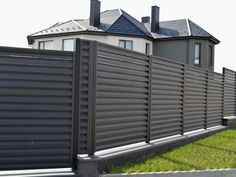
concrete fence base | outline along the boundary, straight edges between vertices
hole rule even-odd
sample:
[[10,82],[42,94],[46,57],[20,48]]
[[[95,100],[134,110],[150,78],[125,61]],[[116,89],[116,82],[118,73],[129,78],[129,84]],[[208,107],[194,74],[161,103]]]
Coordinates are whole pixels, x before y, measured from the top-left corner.
[[213,127],[206,130],[200,130],[192,132],[186,133],[184,136],[180,135],[162,139],[151,141],[151,144],[141,143],[136,144],[112,149],[98,152],[94,156],[90,156],[84,155],[78,156],[78,171],[81,177],[98,177],[99,174],[108,172],[108,166],[121,165],[128,162],[136,162],[144,159],[148,156],[158,153],[164,150],[169,150],[187,143],[198,139],[203,137],[225,129],[227,127],[221,126],[216,126],[218,127]]
[[223,125],[225,126],[232,127],[236,125],[236,117],[234,116],[230,116],[228,117],[224,117],[223,120]]
[[220,169],[216,170],[210,170],[194,171],[190,171],[172,172],[163,172],[155,173],[157,172],[147,173],[142,173],[124,174],[109,174],[99,176],[101,177],[236,177],[236,169]]
[[63,168],[61,169],[44,169],[38,170],[40,169],[34,170],[18,170],[4,171],[0,171],[0,177],[79,177],[79,174],[72,172],[70,168]]

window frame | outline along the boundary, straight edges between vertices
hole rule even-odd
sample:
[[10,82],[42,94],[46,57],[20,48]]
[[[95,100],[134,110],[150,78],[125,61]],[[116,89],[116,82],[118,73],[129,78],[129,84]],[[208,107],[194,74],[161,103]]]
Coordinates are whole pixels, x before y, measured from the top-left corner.
[[[53,45],[53,40],[48,40],[46,41],[39,41],[38,45],[38,49],[41,50],[54,50],[52,49],[45,49],[45,43],[50,42],[52,42]],[[43,44],[43,49],[40,48],[40,44]]]
[[[71,52],[75,51],[75,39],[73,38],[69,38],[67,39],[63,39],[62,42],[62,51],[67,51]],[[73,50],[72,51],[66,50],[64,50],[64,41],[66,41],[67,40],[73,40]]]
[[[44,50],[45,45],[45,41],[39,41],[38,46],[39,51],[40,50]],[[41,47],[42,44],[42,49]]]
[[[202,51],[201,47],[201,43],[195,43],[194,48],[194,65],[197,66],[201,66],[201,49]],[[196,56],[196,46],[199,46],[199,50],[198,55],[199,55],[198,58]],[[197,64],[195,62],[197,60],[200,62]]]
[[[120,39],[122,40],[119,40],[119,45],[117,45],[121,48],[123,48],[129,50],[133,50],[133,40],[126,40]],[[131,42],[131,49],[129,48],[127,48],[127,42]],[[120,45],[121,42],[124,42],[124,47]]]
[[147,55],[151,55],[151,44],[150,43],[146,43],[145,46],[145,54]]
[[209,45],[208,48],[208,58],[209,66],[212,67],[213,67],[214,63],[214,62],[213,59],[214,61],[213,57],[214,59],[213,54],[213,46]]

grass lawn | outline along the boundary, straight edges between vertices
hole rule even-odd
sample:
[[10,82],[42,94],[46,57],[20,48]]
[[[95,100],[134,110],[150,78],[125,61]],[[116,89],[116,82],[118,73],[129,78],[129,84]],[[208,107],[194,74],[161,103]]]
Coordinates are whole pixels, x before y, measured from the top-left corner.
[[126,164],[122,166],[114,166],[109,169],[110,173],[120,173],[143,172],[150,172],[167,171],[190,170],[194,170],[228,168],[236,168],[236,127],[235,127],[218,133],[185,145],[175,149],[168,151],[160,153],[157,155],[152,156],[138,163],[132,164]]

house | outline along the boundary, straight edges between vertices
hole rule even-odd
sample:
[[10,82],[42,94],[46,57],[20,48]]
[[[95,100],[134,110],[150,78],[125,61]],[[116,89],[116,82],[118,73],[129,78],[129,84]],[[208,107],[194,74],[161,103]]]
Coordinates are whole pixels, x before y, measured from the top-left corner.
[[96,0],[91,0],[90,18],[81,20],[76,19],[61,23],[57,23],[48,28],[32,34],[28,36],[28,44],[37,49],[46,49],[72,51],[74,50],[74,39],[77,38],[92,40],[97,40],[97,41],[148,54],[170,59],[176,61],[209,69],[214,71],[214,53],[215,45],[219,44],[219,40],[189,19],[185,19],[160,22],[159,17],[160,8],[156,6],[152,7],[151,17],[143,17],[141,22],[136,19],[121,9],[108,10],[100,13],[100,1]]

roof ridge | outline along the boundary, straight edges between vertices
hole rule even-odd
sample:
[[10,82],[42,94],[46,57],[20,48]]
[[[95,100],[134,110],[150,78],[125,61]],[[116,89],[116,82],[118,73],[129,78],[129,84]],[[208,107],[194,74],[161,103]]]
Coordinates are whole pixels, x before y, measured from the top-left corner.
[[189,36],[192,36],[192,33],[191,28],[189,23],[189,19],[186,19],[187,26],[188,30]]
[[160,21],[160,23],[164,22],[168,22],[177,21],[186,20],[184,17],[183,19],[179,19],[171,20]]
[[114,9],[106,10],[100,13],[101,14],[102,14],[109,11],[122,10],[119,8]]
[[84,29],[87,29],[74,20],[71,20],[72,22],[82,29],[86,30]]

